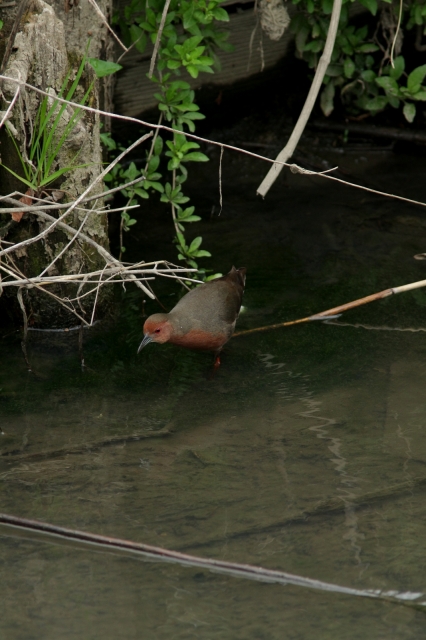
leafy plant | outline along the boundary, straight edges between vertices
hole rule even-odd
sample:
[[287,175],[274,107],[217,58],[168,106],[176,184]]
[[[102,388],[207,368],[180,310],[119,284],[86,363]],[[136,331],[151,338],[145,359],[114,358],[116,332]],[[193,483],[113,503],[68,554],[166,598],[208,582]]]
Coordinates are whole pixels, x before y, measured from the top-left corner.
[[[69,165],[56,168],[58,156],[77,125],[82,115],[82,109],[75,109],[64,127],[64,114],[68,106],[52,96],[44,96],[39,106],[32,128],[31,138],[27,149],[22,152],[13,134],[8,130],[20,162],[23,176],[18,174],[10,168],[3,164],[5,169],[34,192],[38,193],[45,188],[70,171],[87,166],[87,164]],[[90,60],[84,55],[71,86],[67,89],[72,73],[71,69],[67,74],[59,91],[58,98],[73,101],[85,67],[86,61],[92,65],[98,77],[102,77],[116,71],[120,65],[90,58]],[[88,88],[79,104],[86,105],[93,87],[93,81]],[[73,163],[79,155],[79,150],[74,156]]]
[[[45,96],[41,102],[37,112],[28,149],[22,153],[13,135],[10,136],[17,152],[21,164],[23,175],[19,175],[4,164],[5,169],[13,175],[30,189],[37,192],[50,184],[69,171],[86,165],[71,165],[55,169],[58,154],[76,126],[81,116],[81,109],[76,109],[60,134],[60,125],[67,105],[51,97]],[[67,92],[66,88],[70,79],[71,71],[67,75],[57,97],[72,101],[83,72],[86,59],[84,57],[79,67],[75,78]],[[82,106],[86,103],[92,89],[91,83],[81,102]],[[79,155],[77,151],[73,160]]]
[[[357,27],[351,23],[349,7],[356,0],[343,0],[339,29],[331,60],[324,81],[325,86],[320,97],[321,109],[326,116],[330,115],[335,106],[336,96],[340,94],[340,98],[347,111],[355,115],[366,113],[373,115],[388,107],[402,108],[406,121],[412,122],[416,114],[416,102],[426,100],[426,87],[424,83],[426,75],[426,64],[415,68],[409,74],[405,72],[406,63],[402,54],[391,59],[398,19],[399,4],[386,0],[380,6],[377,0],[358,0],[373,16],[377,16],[375,25],[366,19],[367,24]],[[318,3],[311,0],[291,0],[300,10],[292,19],[291,28],[295,36],[297,55],[307,61],[310,68],[315,68],[323,50],[328,30],[329,18],[333,4],[332,0],[322,0]],[[407,30],[417,27],[425,34],[426,14],[426,4],[421,0],[408,0],[403,6],[401,28]]]
[[[233,50],[227,42],[228,33],[218,30],[216,23],[229,21],[228,13],[220,5],[221,0],[171,0],[160,41],[155,72],[152,77],[154,97],[158,100],[159,123],[165,120],[177,131],[170,140],[164,141],[157,131],[146,159],[146,164],[139,174],[144,180],[140,189],[129,194],[129,204],[136,197],[147,198],[152,189],[161,193],[161,201],[169,204],[174,226],[178,258],[205,274],[205,269],[199,269],[197,259],[212,255],[201,247],[202,237],[198,236],[190,242],[185,240],[186,224],[199,221],[200,217],[195,214],[195,206],[188,206],[189,197],[184,194],[183,186],[188,176],[188,162],[208,162],[208,157],[200,151],[200,146],[186,137],[185,130],[195,133],[196,121],[205,118],[195,101],[195,93],[181,75],[186,73],[194,79],[201,73],[214,73],[214,69],[221,67],[215,50]],[[133,0],[125,6],[123,16],[116,16],[114,20],[119,26],[124,37],[143,53],[148,42],[156,43],[164,6],[164,0],[142,0]],[[167,159],[168,179],[159,172],[163,155]],[[119,167],[117,175],[128,179],[129,175]],[[121,221],[120,232],[125,229],[126,222]]]

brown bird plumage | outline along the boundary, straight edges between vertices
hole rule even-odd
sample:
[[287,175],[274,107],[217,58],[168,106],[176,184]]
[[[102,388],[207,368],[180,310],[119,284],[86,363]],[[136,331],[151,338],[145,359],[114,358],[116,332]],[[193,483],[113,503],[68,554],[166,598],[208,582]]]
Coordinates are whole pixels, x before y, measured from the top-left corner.
[[246,274],[246,269],[232,267],[231,271],[226,275],[201,285],[186,294],[169,313],[160,313],[152,315],[147,319],[144,325],[144,339],[139,347],[138,352],[150,342],[162,343],[169,342],[176,345],[191,349],[213,351],[218,355],[223,346],[232,336],[241,306]]

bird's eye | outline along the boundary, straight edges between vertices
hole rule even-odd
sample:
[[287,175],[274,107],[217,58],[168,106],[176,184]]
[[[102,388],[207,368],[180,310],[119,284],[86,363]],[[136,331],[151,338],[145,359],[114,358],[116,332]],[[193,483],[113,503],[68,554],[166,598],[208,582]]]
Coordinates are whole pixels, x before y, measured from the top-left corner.
[[154,333],[160,333],[161,329],[158,328],[154,330]]

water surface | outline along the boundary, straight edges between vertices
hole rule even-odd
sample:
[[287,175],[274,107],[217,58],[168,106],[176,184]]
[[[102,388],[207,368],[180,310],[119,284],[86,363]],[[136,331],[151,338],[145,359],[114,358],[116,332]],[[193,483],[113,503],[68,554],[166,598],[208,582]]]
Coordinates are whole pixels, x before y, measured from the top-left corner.
[[[233,339],[225,351],[219,372],[211,377],[211,356],[152,344],[137,357],[142,322],[140,294],[130,291],[121,299],[117,322],[101,324],[85,339],[86,372],[80,369],[76,334],[61,338],[31,333],[28,353],[36,375],[27,373],[17,334],[6,335],[0,342],[2,369],[0,404],[1,416],[0,511],[223,560],[255,564],[353,588],[426,592],[425,520],[426,454],[426,353],[424,313],[426,295],[419,290],[347,313],[340,321],[370,328],[315,323]],[[193,568],[152,562],[21,535],[3,527],[0,532],[3,603],[0,630],[10,640],[86,638],[270,639],[423,638],[426,612],[396,604],[287,586],[264,584]],[[212,204],[217,203],[216,154],[191,189],[206,220],[193,229],[213,252],[213,267],[225,271],[233,264],[249,268],[244,311],[238,324],[241,329],[302,317],[377,291],[424,278],[424,263],[412,258],[426,249],[426,217],[422,209],[300,176],[286,175],[263,203],[252,195],[265,167],[251,160],[225,156],[222,215],[210,217]],[[339,165],[353,179],[385,190],[398,189],[409,197],[426,199],[423,164],[417,159],[374,152],[339,157]],[[160,208],[150,213],[150,242],[145,233],[127,239],[133,259],[174,256]],[[177,289],[169,282],[157,290],[170,309],[177,299]],[[118,435],[122,440],[106,447],[98,444]],[[142,440],[125,441],[132,434],[152,436]],[[149,302],[148,314],[158,310]]]

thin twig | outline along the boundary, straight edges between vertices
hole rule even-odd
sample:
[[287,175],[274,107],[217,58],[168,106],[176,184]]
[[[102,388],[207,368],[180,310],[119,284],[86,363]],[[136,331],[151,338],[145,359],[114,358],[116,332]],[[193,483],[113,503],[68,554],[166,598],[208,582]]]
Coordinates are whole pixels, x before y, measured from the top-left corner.
[[77,232],[59,253],[50,263],[39,275],[39,278],[43,277],[44,274],[48,272],[51,268],[57,261],[69,248],[73,242],[77,239],[91,212],[90,210],[89,210],[81,223],[79,229],[78,227]]
[[395,68],[394,61],[394,52],[397,40],[399,33],[402,17],[403,7],[403,0],[400,0],[399,14],[397,26],[393,40],[390,55],[390,60],[392,68]]
[[155,66],[157,56],[166,19],[171,0],[166,0],[163,10],[161,20],[157,34],[156,41],[154,46],[154,50],[151,58],[150,67],[148,75],[149,78],[152,78]]
[[219,198],[220,207],[219,216],[221,215],[223,208],[223,202],[222,181],[222,165],[223,155],[224,151],[223,146],[221,146],[219,164],[219,194],[220,200]]
[[[98,285],[97,285],[96,289],[96,293],[95,300],[93,305],[92,314],[91,318],[90,325],[93,325],[96,308],[98,298],[99,294],[100,288],[102,285],[102,275],[104,274],[101,274]],[[106,269],[108,265],[106,264],[104,269]]]
[[[51,204],[48,198],[39,198],[34,195],[32,196],[16,191],[5,196],[0,196],[0,200],[12,204],[14,204],[18,202],[13,196],[18,196],[22,197],[26,195],[34,201],[42,203],[41,205],[26,205],[23,203],[19,202],[19,207],[13,208],[0,208],[0,213],[11,213],[15,211],[21,211],[30,212],[38,210],[48,210],[65,209],[69,207],[72,203],[57,203]],[[143,175],[129,182],[105,191],[100,194],[94,195],[86,198],[81,201],[81,204],[85,204],[94,200],[98,200],[103,199],[107,196],[130,187],[146,179]]]
[[18,85],[15,92],[13,99],[11,101],[9,106],[4,114],[2,119],[0,123],[0,129],[6,121],[13,108],[14,105],[20,93],[20,86]]
[[124,45],[115,32],[110,26],[106,18],[99,7],[95,1],[96,0],[89,0],[90,4],[92,5],[96,12],[100,17],[102,21],[114,38],[120,46],[121,46],[125,53],[128,51],[128,48]]
[[[83,341],[84,325],[82,322],[80,325],[79,332],[78,337],[79,335],[78,344],[78,345],[80,360],[82,372],[84,372],[86,367],[85,368],[85,363],[83,347]],[[90,324],[93,326],[93,323]]]
[[28,319],[22,295],[22,287],[19,287],[17,294],[17,298],[22,312],[24,325],[23,328],[23,338],[21,342],[21,346],[25,361],[29,372],[33,372],[31,366],[29,362],[26,345],[27,345],[28,323]]
[[118,64],[119,64],[123,57],[129,53],[145,35],[145,34],[143,31],[137,40],[132,43],[119,57],[116,62]]
[[[181,134],[181,132],[165,125],[153,124],[133,117],[121,115],[105,111],[56,97],[56,101],[62,103],[93,113],[123,121],[133,123],[154,129],[159,129],[173,133]],[[279,164],[286,167],[293,168],[297,166],[293,164],[285,162],[281,162],[277,159],[274,160],[265,156],[238,147],[213,140],[204,138],[188,132],[185,132],[186,137],[196,140],[200,142],[225,148],[271,164]],[[336,178],[327,174],[326,172],[317,172],[305,170],[299,172],[306,175],[323,177],[323,178],[339,182],[347,186],[377,194],[378,195],[421,206],[426,208],[426,203],[385,192],[369,188]],[[0,80],[8,80],[26,87],[42,95],[50,96],[50,94],[34,86],[12,77],[0,75]]]
[[72,211],[80,204],[94,187],[97,184],[103,180],[103,179],[122,158],[134,148],[143,142],[148,138],[152,136],[153,132],[144,135],[126,149],[109,164],[90,184],[86,189],[70,206],[65,213],[58,218],[52,218],[52,225],[36,236],[30,238],[0,252],[0,256],[1,256],[33,243],[43,238],[49,233]]

